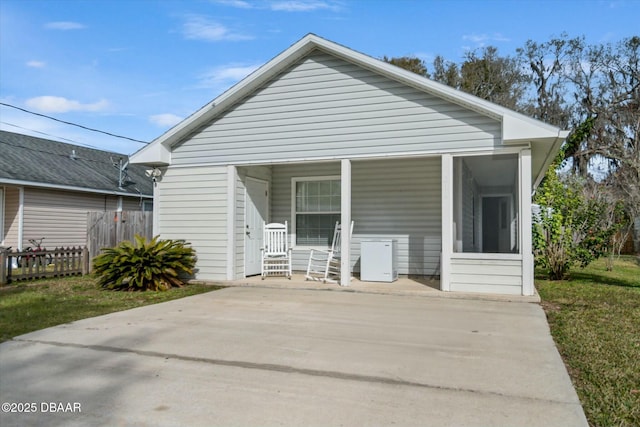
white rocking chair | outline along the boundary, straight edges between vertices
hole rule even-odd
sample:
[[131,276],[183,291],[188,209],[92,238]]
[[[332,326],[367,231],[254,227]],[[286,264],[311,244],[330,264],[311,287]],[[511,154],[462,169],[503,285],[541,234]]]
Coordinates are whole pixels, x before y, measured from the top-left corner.
[[[313,280],[318,281],[336,283],[340,282],[341,268],[341,240],[342,228],[340,223],[336,222],[331,248],[326,250],[311,249],[309,259],[305,280]],[[351,236],[353,231],[354,223],[352,220],[350,227],[349,236]]]
[[276,223],[264,224],[263,229],[263,247],[261,250],[262,257],[261,268],[261,275],[263,280],[268,275],[283,275],[290,279],[292,274],[292,260],[291,249],[288,245],[288,231],[286,220],[284,224]]

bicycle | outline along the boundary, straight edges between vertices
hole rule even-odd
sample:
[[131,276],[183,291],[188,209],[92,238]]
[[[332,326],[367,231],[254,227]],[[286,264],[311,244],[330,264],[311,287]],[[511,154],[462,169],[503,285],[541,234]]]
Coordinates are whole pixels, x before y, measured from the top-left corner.
[[50,253],[38,253],[41,252],[46,252],[46,248],[42,247],[42,242],[45,238],[43,237],[39,239],[29,239],[29,242],[35,247],[28,247],[23,250],[23,252],[28,252],[29,254],[17,257],[17,263],[19,267],[23,267],[23,262],[25,267],[33,264],[34,262],[42,266],[46,266],[52,264],[52,257]]

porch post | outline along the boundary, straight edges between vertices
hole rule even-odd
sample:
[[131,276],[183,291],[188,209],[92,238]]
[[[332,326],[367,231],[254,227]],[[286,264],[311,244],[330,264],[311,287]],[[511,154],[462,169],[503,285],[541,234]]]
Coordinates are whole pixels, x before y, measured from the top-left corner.
[[520,152],[519,158],[520,180],[519,178],[520,188],[520,227],[522,262],[522,295],[534,295],[534,263],[532,249],[532,224],[531,179],[531,149],[525,149]]
[[227,191],[226,228],[226,236],[227,240],[226,245],[226,279],[231,280],[235,279],[236,253],[236,236],[235,232],[236,224],[236,190],[237,172],[236,167],[232,165],[227,165]]
[[442,154],[441,187],[441,210],[441,221],[442,247],[440,269],[440,289],[443,291],[450,291],[450,269],[451,257],[453,249],[453,157],[449,154]]
[[160,192],[158,188],[158,182],[153,182],[153,196],[152,225],[152,236],[160,235],[159,211],[160,213]]
[[341,263],[340,286],[349,286],[351,281],[350,258],[351,236],[349,231],[351,222],[351,163],[349,159],[341,159],[341,222],[343,231],[341,235]]

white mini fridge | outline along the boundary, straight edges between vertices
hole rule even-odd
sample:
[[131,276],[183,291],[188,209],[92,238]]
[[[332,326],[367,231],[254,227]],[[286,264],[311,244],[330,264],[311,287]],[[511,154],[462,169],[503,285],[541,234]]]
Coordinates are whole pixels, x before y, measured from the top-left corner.
[[362,281],[383,282],[395,282],[398,278],[397,255],[397,240],[387,239],[381,239],[377,240],[365,240],[361,241],[361,261],[360,272]]

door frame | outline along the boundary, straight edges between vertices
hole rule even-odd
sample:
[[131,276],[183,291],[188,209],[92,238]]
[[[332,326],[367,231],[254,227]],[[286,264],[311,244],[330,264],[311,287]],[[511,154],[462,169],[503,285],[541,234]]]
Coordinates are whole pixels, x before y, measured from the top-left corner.
[[246,251],[247,245],[246,229],[247,223],[247,207],[250,200],[248,196],[247,185],[246,183],[252,181],[259,184],[266,186],[267,195],[265,196],[266,200],[266,218],[264,219],[266,223],[270,223],[269,213],[270,215],[270,181],[262,179],[250,177],[247,177],[243,180],[245,181],[244,190],[244,215],[242,227],[241,231],[243,236],[243,277],[247,277],[246,267],[247,263],[247,249]]

